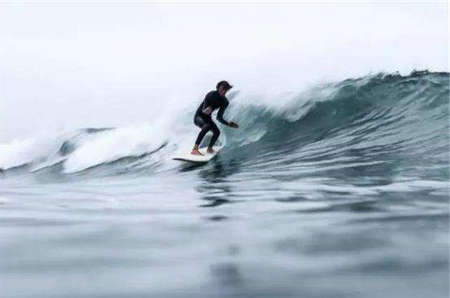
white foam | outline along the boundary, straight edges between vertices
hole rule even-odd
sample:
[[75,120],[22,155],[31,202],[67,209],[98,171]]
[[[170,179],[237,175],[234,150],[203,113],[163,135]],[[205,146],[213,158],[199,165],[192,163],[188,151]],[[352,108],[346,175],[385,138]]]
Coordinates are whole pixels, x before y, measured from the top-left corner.
[[153,151],[169,140],[172,132],[162,123],[157,121],[153,124],[144,124],[137,126],[124,127],[104,132],[91,139],[90,141],[82,144],[68,157],[64,164],[64,173],[71,173],[81,171],[100,164],[114,161],[124,157],[133,156],[138,156]]
[[0,144],[0,168],[6,169],[30,163],[38,159],[44,158],[53,150],[55,145],[54,141],[41,137],[34,138],[15,139],[9,143],[4,144]]

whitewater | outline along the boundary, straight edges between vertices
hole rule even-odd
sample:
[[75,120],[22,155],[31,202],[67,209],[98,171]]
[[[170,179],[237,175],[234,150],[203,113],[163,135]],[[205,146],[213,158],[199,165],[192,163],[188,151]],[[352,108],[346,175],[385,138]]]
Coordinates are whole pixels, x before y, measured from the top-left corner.
[[389,73],[370,74],[340,81],[318,83],[298,91],[286,90],[262,95],[237,87],[227,95],[231,103],[224,117],[240,124],[239,129],[234,130],[221,126],[220,142],[225,146],[216,159],[201,167],[171,160],[176,152],[190,150],[198,132],[192,119],[199,100],[193,99],[165,110],[151,121],[115,127],[83,127],[67,131],[42,133],[0,144],[0,251],[9,257],[0,260],[0,284],[3,297],[335,297],[447,297],[449,288],[448,271],[449,195],[449,72],[415,71],[409,74]]

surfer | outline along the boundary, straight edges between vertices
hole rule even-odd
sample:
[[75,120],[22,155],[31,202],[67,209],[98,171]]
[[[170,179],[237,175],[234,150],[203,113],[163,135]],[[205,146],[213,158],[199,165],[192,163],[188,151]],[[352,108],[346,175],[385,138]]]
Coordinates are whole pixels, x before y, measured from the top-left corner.
[[205,98],[196,111],[194,118],[194,124],[202,129],[201,130],[196,140],[193,148],[191,154],[196,155],[204,155],[198,151],[199,146],[203,138],[208,131],[212,131],[213,135],[208,146],[207,151],[209,153],[214,153],[213,146],[217,140],[220,134],[220,131],[212,119],[212,114],[214,110],[219,109],[217,115],[217,120],[223,124],[233,128],[238,128],[238,124],[231,121],[229,122],[223,119],[223,115],[229,103],[225,95],[232,87],[227,81],[219,81],[216,86],[216,90],[210,91],[205,97]]

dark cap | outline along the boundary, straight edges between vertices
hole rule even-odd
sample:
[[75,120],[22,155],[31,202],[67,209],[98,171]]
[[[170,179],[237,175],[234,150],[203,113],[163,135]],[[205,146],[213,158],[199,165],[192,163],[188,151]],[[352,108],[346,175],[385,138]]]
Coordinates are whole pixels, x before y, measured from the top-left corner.
[[216,89],[219,89],[220,86],[224,86],[227,89],[231,89],[233,86],[228,83],[227,81],[223,80],[219,82],[218,82],[216,86]]

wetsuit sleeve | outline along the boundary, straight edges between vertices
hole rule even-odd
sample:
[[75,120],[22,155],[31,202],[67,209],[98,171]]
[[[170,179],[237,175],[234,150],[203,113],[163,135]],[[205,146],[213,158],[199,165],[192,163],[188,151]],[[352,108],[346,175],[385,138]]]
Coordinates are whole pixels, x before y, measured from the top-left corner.
[[229,122],[223,119],[223,115],[228,105],[228,102],[227,102],[222,105],[221,105],[217,114],[217,120],[223,124],[228,126],[229,124]]

